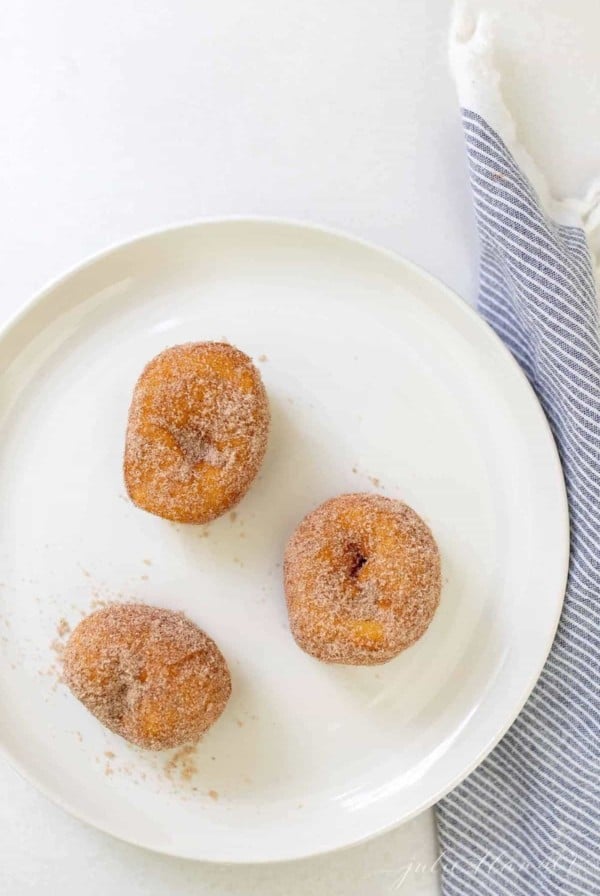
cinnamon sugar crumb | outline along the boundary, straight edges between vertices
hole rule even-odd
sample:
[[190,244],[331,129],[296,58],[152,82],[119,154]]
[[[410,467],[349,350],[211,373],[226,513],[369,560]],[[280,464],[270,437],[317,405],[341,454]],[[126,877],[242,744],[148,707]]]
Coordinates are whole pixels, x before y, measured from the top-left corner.
[[212,789],[208,791],[208,796],[216,802],[219,798],[219,794],[216,790]]
[[187,745],[177,750],[170,758],[165,766],[165,775],[171,780],[177,777],[184,781],[189,781],[194,777],[198,770],[196,749],[194,745]]
[[[63,654],[65,649],[65,645],[62,641],[58,639],[54,639],[51,644],[51,648],[60,660]],[[50,670],[52,672],[52,666]]]
[[63,617],[58,622],[56,630],[59,638],[63,638],[70,633],[71,629],[70,625],[67,620]]

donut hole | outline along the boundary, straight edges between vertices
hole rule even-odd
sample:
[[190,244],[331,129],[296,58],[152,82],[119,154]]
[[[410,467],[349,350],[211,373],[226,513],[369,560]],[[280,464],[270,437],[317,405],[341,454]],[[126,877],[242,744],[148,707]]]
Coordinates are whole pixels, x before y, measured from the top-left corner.
[[231,683],[226,662],[214,642],[183,615],[169,610],[134,604],[114,604],[86,616],[74,630],[65,649],[63,663],[64,679],[74,695],[108,728],[132,743],[147,749],[165,749],[195,742],[219,717],[229,699]]
[[298,645],[309,654],[325,662],[353,665],[373,665],[386,662],[399,654],[424,634],[438,606],[441,586],[440,556],[433,535],[423,521],[408,505],[381,495],[356,493],[338,496],[327,501],[307,515],[290,538],[285,550],[284,581],[291,631]]
[[144,369],[135,386],[129,413],[125,447],[124,472],[128,495],[139,508],[170,520],[185,523],[206,523],[226,512],[243,497],[257,474],[266,450],[269,425],[269,405],[260,374],[249,357],[229,344],[207,342],[174,346],[157,355]]

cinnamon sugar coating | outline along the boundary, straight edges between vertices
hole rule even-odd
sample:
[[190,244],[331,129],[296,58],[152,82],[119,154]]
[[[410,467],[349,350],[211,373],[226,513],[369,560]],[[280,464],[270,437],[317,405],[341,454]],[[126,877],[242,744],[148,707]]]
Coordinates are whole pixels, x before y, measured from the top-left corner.
[[299,646],[313,656],[326,662],[356,665],[368,665],[386,662],[408,647],[424,634],[439,603],[441,587],[440,555],[433,535],[420,517],[404,503],[374,494],[347,494],[328,500],[304,518],[288,542],[285,553],[284,578],[291,631]]
[[129,414],[124,461],[124,478],[130,498],[140,508],[167,519],[189,523],[205,523],[225,513],[243,497],[258,472],[266,450],[270,417],[267,396],[259,373],[249,357],[227,343],[205,342],[177,345],[164,351],[146,365],[135,387]]
[[70,636],[63,655],[64,680],[76,697],[109,729],[134,744],[150,750],[158,750],[195,743],[222,713],[231,693],[231,681],[226,661],[213,640],[181,613],[138,604],[115,604],[92,613],[81,621]]

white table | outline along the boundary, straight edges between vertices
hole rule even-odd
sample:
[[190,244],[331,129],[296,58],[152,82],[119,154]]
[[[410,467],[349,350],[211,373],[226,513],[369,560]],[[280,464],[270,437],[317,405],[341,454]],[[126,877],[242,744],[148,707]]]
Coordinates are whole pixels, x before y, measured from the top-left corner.
[[[52,0],[5,0],[0,35],[0,90],[3,128],[0,143],[0,318],[6,318],[47,281],[101,248],[144,231],[193,217],[248,213],[304,218],[345,229],[394,249],[423,266],[472,302],[475,296],[477,251],[457,107],[446,63],[447,0],[256,0],[252,5],[238,0]],[[85,892],[86,896],[198,896],[202,894],[372,896],[401,890],[412,896],[437,894],[436,847],[432,812],[364,846],[331,856],[270,868],[207,866],[153,855],[118,842],[75,821],[51,805],[7,767],[0,764],[1,893],[11,896]],[[549,176],[553,189],[580,192],[593,174],[600,173],[600,63],[597,58],[600,6],[593,0],[486,0],[485,5],[499,11],[498,54],[506,72],[505,94],[517,116],[523,138]]]

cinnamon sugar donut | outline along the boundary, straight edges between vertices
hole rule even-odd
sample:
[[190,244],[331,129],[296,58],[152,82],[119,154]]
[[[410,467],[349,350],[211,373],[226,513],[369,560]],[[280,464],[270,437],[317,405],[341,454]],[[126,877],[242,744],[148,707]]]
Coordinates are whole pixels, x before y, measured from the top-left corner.
[[109,729],[134,744],[150,750],[158,750],[194,743],[221,716],[231,692],[231,681],[226,661],[211,638],[180,613],[138,604],[110,605],[93,613],[81,621],[70,636],[63,655],[64,680],[77,698]]
[[239,501],[249,488],[259,469],[266,450],[269,425],[269,409],[265,390],[259,373],[249,357],[235,347],[224,343],[207,342],[184,344],[167,349],[150,361],[136,384],[129,414],[124,461],[125,482],[130,498],[140,508],[167,519],[187,523],[205,523],[223,514]]
[[439,602],[441,586],[440,558],[436,543],[428,527],[412,509],[402,502],[373,494],[347,494],[329,500],[305,517],[291,537],[286,547],[284,569],[285,587],[291,631],[299,646],[308,653],[325,662],[364,665],[383,663],[394,657],[421,637],[431,621]]

